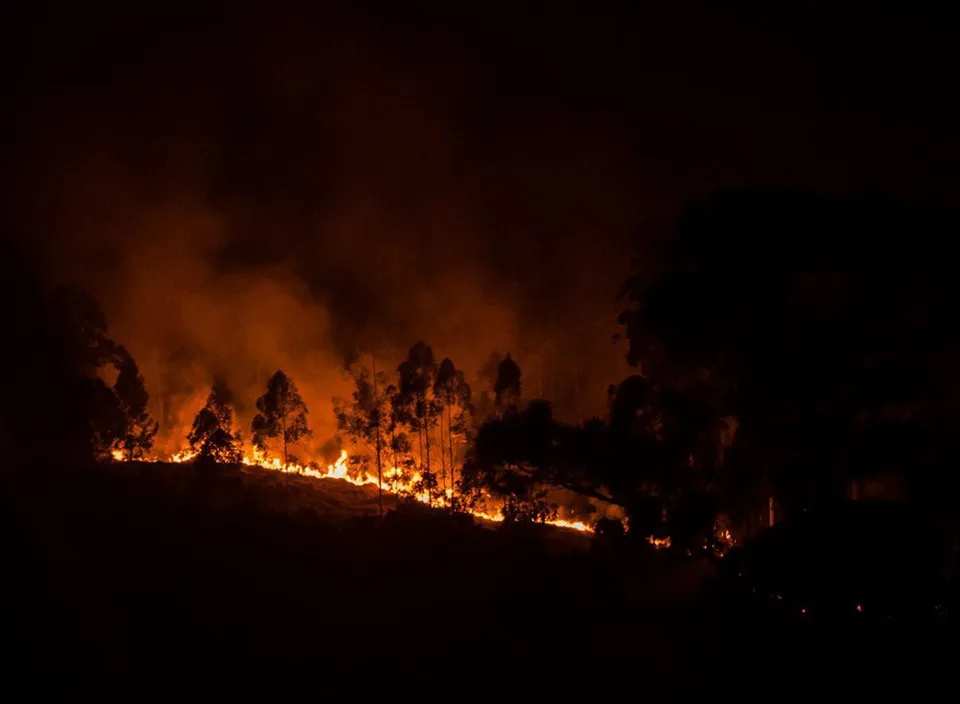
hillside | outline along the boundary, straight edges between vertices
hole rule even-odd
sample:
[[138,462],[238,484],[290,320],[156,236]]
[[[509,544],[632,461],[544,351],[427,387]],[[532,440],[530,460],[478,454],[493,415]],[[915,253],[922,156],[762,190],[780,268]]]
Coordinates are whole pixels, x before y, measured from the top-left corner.
[[930,647],[916,651],[917,636],[893,631],[837,632],[750,615],[710,588],[712,566],[650,550],[646,544],[615,546],[571,530],[476,523],[411,503],[377,521],[375,490],[335,480],[316,480],[257,469],[201,471],[192,466],[143,463],[75,470],[35,467],[0,473],[0,545],[7,569],[0,596],[0,626],[11,647],[3,666],[8,681],[54,699],[89,690],[137,699],[208,692],[220,697],[249,693],[370,696],[440,695],[489,697],[533,685],[544,699],[638,692],[682,701],[737,690],[749,701],[783,678],[796,680],[811,665],[832,676],[852,677],[883,659],[890,667],[907,657],[936,670]]
[[676,618],[668,611],[651,611],[650,561],[626,564],[593,550],[588,536],[558,528],[511,530],[450,517],[415,504],[376,521],[376,490],[333,480],[315,480],[255,469],[202,472],[190,466],[143,463],[75,471],[48,469],[4,474],[5,546],[14,578],[5,585],[4,603],[18,605],[4,616],[19,646],[13,669],[34,685],[61,693],[83,683],[97,687],[154,681],[213,680],[240,671],[266,679],[336,672],[319,687],[342,688],[373,669],[395,674],[394,686],[448,679],[464,668],[472,669],[496,653],[497,667],[512,668],[532,658],[537,660],[632,661],[666,653],[663,638],[639,642],[626,635],[624,623],[638,619],[663,636]]
[[[375,484],[361,484],[330,477],[317,477],[272,469],[254,464],[220,465],[208,470],[198,469],[190,462],[118,462],[103,468],[121,482],[146,487],[178,500],[199,501],[215,511],[254,503],[259,510],[291,515],[302,512],[310,513],[327,522],[338,523],[364,516],[377,516],[379,512],[378,493]],[[385,490],[383,496],[384,512],[397,511],[417,515],[442,515],[443,511],[429,507],[408,495],[398,496]],[[574,549],[583,549],[589,546],[589,536],[583,532],[558,526],[545,526],[542,535],[545,540]],[[473,516],[473,523],[491,528],[497,527],[498,521],[487,520],[478,514]]]

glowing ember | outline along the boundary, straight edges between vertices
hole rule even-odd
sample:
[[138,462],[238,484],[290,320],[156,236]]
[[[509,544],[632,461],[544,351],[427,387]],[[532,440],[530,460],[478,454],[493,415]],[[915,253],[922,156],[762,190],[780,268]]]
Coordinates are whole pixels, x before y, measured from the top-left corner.
[[553,526],[568,528],[583,532],[592,532],[593,529],[580,521],[573,521],[573,522],[562,519],[556,519],[547,522]]
[[196,455],[195,453],[189,450],[183,450],[173,455],[169,460],[170,462],[179,463],[183,463],[188,462],[194,459]]
[[[259,451],[254,451],[253,456],[244,455],[242,464],[285,473],[304,475],[317,479],[333,479],[342,480],[358,486],[377,485],[377,478],[368,474],[362,477],[349,475],[348,456],[347,450],[342,450],[335,463],[328,464],[325,470],[293,463],[284,464],[277,458],[269,458]],[[421,476],[416,472],[406,481],[401,480],[401,471],[396,468],[390,468],[384,472],[383,490],[400,490],[420,502],[430,504],[430,499],[426,493],[415,493],[414,488]],[[545,523],[557,527],[571,529],[580,532],[593,532],[593,527],[581,521],[571,521],[563,519],[553,519]],[[491,513],[475,510],[470,512],[475,518],[495,522],[502,522],[504,518],[501,512]],[[185,463],[194,459],[196,454],[184,449],[170,457],[167,461],[174,463]],[[446,493],[448,499],[452,497],[452,491],[448,489]],[[123,458],[115,452],[114,457],[119,460]],[[669,538],[666,538],[666,546],[669,546]]]
[[[279,458],[270,458],[258,450],[254,450],[253,456],[244,455],[241,462],[247,466],[254,466],[264,469],[307,476],[317,479],[337,479],[359,486],[378,484],[377,477],[368,474],[360,477],[349,475],[348,454],[346,450],[342,450],[337,460],[323,470],[318,467],[290,463],[283,465]],[[434,504],[425,492],[415,493],[414,488],[421,478],[419,473],[413,473],[407,481],[403,481],[401,469],[393,467],[383,472],[384,480],[383,487],[385,491],[400,491],[422,503]],[[594,532],[594,528],[585,522],[562,519],[546,520],[547,525],[588,533]],[[197,454],[189,450],[182,450],[165,460],[176,464],[191,462]],[[493,522],[504,522],[504,517],[501,512],[491,513],[479,510],[469,511],[476,518]],[[660,538],[649,535],[648,542],[656,549],[670,548],[671,537]],[[123,461],[122,452],[114,450],[112,454],[117,461]],[[448,488],[445,493],[448,501],[452,499],[453,491]],[[162,461],[155,457],[153,461]]]

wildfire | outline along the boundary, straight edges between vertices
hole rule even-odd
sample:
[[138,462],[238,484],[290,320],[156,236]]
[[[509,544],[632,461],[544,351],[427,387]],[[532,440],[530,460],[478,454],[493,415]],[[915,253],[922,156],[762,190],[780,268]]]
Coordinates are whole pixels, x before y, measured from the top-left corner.
[[[368,474],[360,477],[349,474],[348,453],[343,449],[335,463],[328,464],[325,470],[318,467],[293,463],[284,464],[279,458],[270,458],[256,449],[252,456],[244,455],[241,462],[247,466],[254,466],[269,470],[302,475],[318,479],[333,479],[345,481],[358,486],[378,485],[377,478]],[[402,473],[396,468],[391,468],[384,472],[383,490],[388,491],[399,489],[421,503],[430,504],[434,503],[429,495],[424,492],[418,493],[413,490],[420,478],[418,474],[414,474],[408,481],[401,481]],[[548,525],[575,530],[579,532],[593,532],[593,528],[582,521],[571,521],[563,519],[547,520]],[[188,450],[183,450],[168,458],[167,461],[180,464],[192,461],[196,454]],[[470,512],[474,517],[494,522],[502,522],[504,518],[501,512],[493,513],[475,510]],[[123,461],[123,455],[118,451],[113,451],[114,460]],[[445,494],[449,501],[452,497],[452,491],[448,489]]]
[[195,453],[189,450],[183,450],[173,455],[169,460],[170,462],[179,463],[183,463],[191,461],[195,457]]
[[[342,450],[337,460],[323,468],[316,465],[302,465],[298,463],[284,463],[278,458],[271,458],[255,449],[252,455],[243,455],[242,465],[291,474],[296,474],[318,479],[332,479],[344,481],[357,486],[378,485],[377,477],[368,474],[358,477],[349,472],[349,456],[347,450]],[[414,488],[421,479],[420,473],[413,473],[406,481],[399,469],[392,467],[383,472],[383,491],[399,491],[421,503],[435,506],[437,497],[432,497],[425,492],[416,492]],[[588,533],[594,532],[594,528],[585,522],[562,519],[546,520],[547,525]],[[157,457],[150,458],[155,462],[164,461],[179,464],[187,463],[195,460],[196,454],[188,449],[184,449],[164,459]],[[479,519],[494,522],[504,522],[504,516],[499,510],[495,513],[471,509],[470,514]],[[671,548],[671,538],[650,535],[646,541],[657,550]],[[120,462],[126,459],[119,449],[110,452],[114,460]],[[733,544],[734,540],[728,531],[718,531],[720,537]],[[446,502],[452,502],[453,491],[448,488],[445,492]]]

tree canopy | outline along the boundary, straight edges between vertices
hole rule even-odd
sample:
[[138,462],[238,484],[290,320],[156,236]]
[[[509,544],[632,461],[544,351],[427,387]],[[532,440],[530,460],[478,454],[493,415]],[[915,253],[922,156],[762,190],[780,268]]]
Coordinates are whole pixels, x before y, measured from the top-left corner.
[[695,378],[710,386],[719,412],[737,417],[736,450],[741,463],[762,467],[783,501],[798,507],[843,493],[850,481],[894,471],[915,480],[939,474],[954,453],[943,429],[949,389],[957,389],[956,372],[947,361],[958,348],[957,293],[949,268],[931,259],[929,247],[952,232],[947,224],[871,198],[842,202],[803,193],[741,192],[719,195],[689,209],[663,255],[664,268],[657,277],[641,273],[627,281],[623,293],[632,305],[620,315],[630,343],[629,359],[650,375],[683,389]]
[[115,442],[116,446],[122,453],[125,459],[129,461],[143,458],[152,448],[160,424],[150,416],[148,409],[149,395],[145,387],[144,379],[132,356],[121,349],[120,353],[122,360],[114,389],[119,407],[121,426],[119,436]]
[[201,461],[210,460],[220,463],[239,463],[243,458],[241,433],[234,428],[233,394],[224,381],[219,379],[214,382],[205,405],[195,417],[188,441],[191,450]]
[[[447,456],[449,459],[451,492],[456,493],[456,459],[454,438],[458,438],[456,445],[460,445],[459,438],[465,438],[473,410],[471,388],[462,371],[458,370],[451,359],[445,357],[440,363],[434,385],[434,396],[440,406],[440,419],[441,461],[444,456],[443,436],[444,424],[444,413],[446,417]],[[456,503],[456,496],[452,495],[452,503]],[[443,482],[446,487],[446,475]]]
[[293,381],[282,370],[278,370],[267,382],[267,391],[257,399],[256,405],[259,412],[252,421],[253,444],[262,452],[266,452],[270,439],[279,439],[282,444],[284,466],[291,461],[289,446],[312,434],[307,421],[308,410]]
[[398,367],[398,382],[396,392],[391,400],[393,412],[396,420],[417,433],[420,459],[420,485],[417,490],[426,492],[431,501],[438,484],[437,477],[431,466],[431,458],[430,437],[432,428],[436,426],[442,407],[433,394],[438,367],[431,347],[421,340],[410,348],[407,358]]

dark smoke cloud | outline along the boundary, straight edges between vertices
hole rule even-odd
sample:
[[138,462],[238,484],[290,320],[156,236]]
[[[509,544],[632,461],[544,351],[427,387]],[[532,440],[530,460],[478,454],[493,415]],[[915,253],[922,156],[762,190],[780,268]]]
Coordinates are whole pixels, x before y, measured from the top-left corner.
[[340,374],[346,358],[376,351],[382,365],[394,367],[407,347],[421,337],[473,374],[492,350],[513,351],[539,392],[548,373],[559,379],[582,366],[599,375],[590,385],[600,391],[615,374],[620,355],[610,346],[617,272],[595,285],[613,250],[583,252],[578,238],[593,228],[628,235],[624,193],[610,192],[608,181],[620,182],[610,140],[548,124],[479,151],[458,126],[458,71],[411,65],[356,33],[310,36],[287,25],[279,36],[265,29],[250,44],[202,46],[208,35],[176,45],[180,55],[148,45],[136,72],[108,63],[91,68],[91,86],[53,86],[21,127],[18,226],[36,241],[52,280],[81,282],[101,299],[115,334],[139,359],[158,414],[165,420],[164,444],[175,448],[218,373],[237,388],[244,420],[252,414],[252,402],[273,369],[282,368],[296,379],[308,403],[319,441],[332,433],[329,397],[346,391]]
[[[47,13],[35,8],[14,12],[20,58],[13,88],[9,223],[41,258],[50,280],[80,282],[101,299],[115,334],[139,359],[159,413],[166,419],[166,447],[176,447],[215,375],[224,375],[237,391],[244,421],[268,375],[280,366],[301,385],[320,443],[333,432],[329,396],[345,391],[340,369],[358,353],[373,353],[393,368],[408,346],[421,337],[473,375],[493,350],[512,352],[524,369],[527,393],[554,397],[562,417],[601,413],[607,384],[624,375],[623,349],[613,346],[617,291],[631,257],[664,228],[682,201],[717,186],[751,183],[840,187],[886,177],[852,154],[888,137],[893,118],[850,141],[849,113],[827,122],[797,53],[753,37],[748,28],[704,9],[695,23],[682,16],[569,13],[504,15],[491,5],[482,15],[421,16],[413,10],[284,12],[274,2],[251,11],[143,10],[98,15],[88,8]],[[771,52],[763,66],[751,52],[765,48]]]

